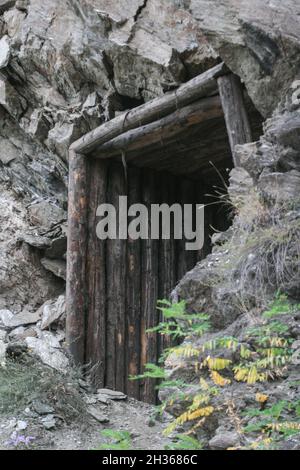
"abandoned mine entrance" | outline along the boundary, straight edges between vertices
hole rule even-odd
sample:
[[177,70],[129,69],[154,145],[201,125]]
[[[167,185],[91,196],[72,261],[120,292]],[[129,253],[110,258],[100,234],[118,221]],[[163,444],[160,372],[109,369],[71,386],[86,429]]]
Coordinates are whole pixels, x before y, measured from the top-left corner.
[[[161,338],[155,333],[145,333],[150,328],[156,327],[161,319],[157,304],[158,299],[169,299],[171,292],[182,277],[211,251],[210,237],[213,232],[226,230],[230,224],[228,209],[218,202],[218,193],[225,193],[229,172],[236,163],[235,145],[253,141],[253,135],[259,135],[261,119],[246,94],[238,78],[229,72],[223,63],[213,69],[183,85],[177,90],[138,107],[104,124],[73,144],[70,150],[69,218],[67,292],[67,341],[75,362],[92,366],[96,385],[122,391],[135,398],[152,403],[156,401],[155,383],[149,380],[133,381],[128,378],[143,373],[146,363],[156,363],[163,347]],[[194,204],[205,204],[205,242],[202,250],[186,251],[186,239],[130,239],[99,239],[96,232],[98,222],[97,209],[101,204],[112,204],[118,212],[119,196],[127,196],[127,205],[142,204],[149,209],[149,227],[151,227],[151,204]]]

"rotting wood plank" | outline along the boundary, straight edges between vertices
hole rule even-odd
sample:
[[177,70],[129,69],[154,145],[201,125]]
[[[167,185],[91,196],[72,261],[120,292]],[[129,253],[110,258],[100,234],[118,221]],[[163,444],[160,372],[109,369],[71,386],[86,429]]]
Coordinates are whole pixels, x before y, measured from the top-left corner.
[[250,122],[244,99],[243,88],[239,77],[233,74],[229,74],[218,78],[217,80],[226,123],[229,140],[235,166],[238,166],[239,164],[235,150],[236,145],[251,142],[253,141]]
[[[128,376],[135,376],[140,373],[141,331],[141,253],[141,240],[133,240],[129,238],[127,245],[127,273],[126,277],[127,283],[126,312],[126,317],[127,324],[126,328],[127,334],[126,374],[127,380],[127,394],[133,398],[140,399],[140,382],[136,380],[129,380]],[[141,182],[140,180],[141,170],[134,168],[128,168],[128,206],[141,202]]]
[[106,241],[98,239],[96,232],[97,218],[96,214],[98,206],[106,201],[107,179],[107,162],[96,160],[90,160],[90,178],[89,182],[90,192],[89,198],[88,237],[87,262],[88,300],[88,313],[86,343],[86,363],[93,365],[92,374],[93,382],[102,389],[105,385],[106,345],[106,268],[105,264],[106,252]]
[[[150,236],[147,240],[142,240],[142,264],[141,283],[142,309],[141,332],[141,370],[143,373],[145,364],[150,363],[155,364],[157,361],[158,349],[156,333],[145,333],[148,329],[157,326],[159,316],[157,308],[158,288],[158,254],[159,240],[151,240]],[[142,194],[143,202],[149,209],[151,204],[157,202],[157,172],[150,170],[144,170],[142,181]],[[155,387],[155,381],[150,379],[145,379],[141,391],[141,398],[145,401],[151,403],[155,403],[157,394]],[[149,235],[151,229],[150,210],[149,212]]]
[[[117,239],[107,239],[106,267],[107,277],[107,334],[106,341],[107,345],[106,364],[106,387],[121,391],[125,390],[125,318],[126,280],[126,240]],[[126,188],[124,174],[124,170],[122,166],[113,162],[109,167],[108,180],[108,202],[116,208],[117,219],[118,221],[119,195],[126,195]]]
[[215,94],[217,91],[217,86],[216,79],[221,76],[229,72],[225,64],[221,63],[186,83],[180,86],[177,90],[173,91],[146,103],[119,116],[93,130],[72,144],[71,148],[78,153],[88,154],[97,147],[127,131],[150,123],[176,111],[176,110],[202,98]]
[[[196,251],[186,251],[186,245],[187,241],[184,235],[184,222],[183,224],[183,236],[182,240],[177,240],[177,279],[178,281],[183,278],[184,275],[193,268],[196,262]],[[184,204],[192,204],[193,208],[193,220],[195,217],[195,182],[185,178],[180,180],[179,187],[179,201],[184,211]]]
[[[169,300],[172,292],[176,284],[176,261],[175,257],[176,253],[175,249],[176,245],[173,234],[174,232],[174,218],[171,216],[171,237],[168,239],[161,239],[159,247],[159,300]],[[171,205],[174,204],[177,184],[177,178],[165,172],[162,172],[160,184],[161,192],[160,194],[161,198],[161,202]],[[170,346],[171,342],[170,338],[158,336],[158,355],[160,356],[164,349]],[[163,320],[162,314],[159,311],[159,321]]]
[[76,364],[84,364],[85,355],[86,315],[87,311],[86,270],[87,232],[88,192],[88,162],[85,156],[70,151],[69,156],[69,197],[68,220],[68,238],[67,261],[66,298],[67,321],[66,322],[66,340],[71,356]]

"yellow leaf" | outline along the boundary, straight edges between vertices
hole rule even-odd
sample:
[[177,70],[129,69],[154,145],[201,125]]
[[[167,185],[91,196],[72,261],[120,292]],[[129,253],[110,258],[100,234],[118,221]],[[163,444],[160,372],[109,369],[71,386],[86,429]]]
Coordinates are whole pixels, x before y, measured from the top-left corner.
[[269,398],[270,397],[264,394],[258,393],[256,395],[256,401],[259,403],[263,404],[267,402]]
[[204,361],[203,365],[204,364],[206,366],[211,370],[219,371],[224,369],[228,367],[231,363],[233,361],[221,358],[211,358],[209,355]]
[[211,377],[215,385],[222,387],[226,386],[231,384],[231,381],[228,379],[226,379],[220,375],[217,371],[211,371]]
[[282,431],[297,430],[295,431],[300,430],[300,423],[292,422],[286,422],[282,423],[273,423],[269,425],[268,424],[268,428],[278,432]]
[[211,406],[210,406],[203,408],[199,408],[199,409],[191,413],[188,413],[188,420],[191,421],[201,417],[207,417],[211,415],[214,411],[214,408]]
[[173,422],[164,430],[163,434],[167,436],[168,435],[174,431],[178,425],[182,425],[186,423],[187,422],[195,420],[199,418],[204,418],[209,416],[214,412],[214,408],[211,406],[209,406],[204,408],[200,408],[197,410],[192,412],[188,411],[184,413],[180,416]]

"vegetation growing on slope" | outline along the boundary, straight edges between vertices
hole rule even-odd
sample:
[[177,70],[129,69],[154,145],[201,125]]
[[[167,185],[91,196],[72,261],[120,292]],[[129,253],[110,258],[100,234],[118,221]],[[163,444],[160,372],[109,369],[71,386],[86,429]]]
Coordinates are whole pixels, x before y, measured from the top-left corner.
[[[300,432],[300,403],[292,403],[287,400],[269,403],[269,396],[265,393],[259,392],[261,385],[281,379],[285,374],[293,356],[292,344],[294,340],[290,335],[289,328],[284,319],[288,319],[300,307],[291,305],[286,296],[278,294],[267,310],[263,313],[256,326],[247,329],[243,340],[233,337],[218,337],[212,340],[200,342],[201,346],[197,346],[197,337],[201,339],[209,329],[209,315],[189,315],[186,311],[186,305],[184,301],[174,305],[166,301],[161,302],[160,306],[164,319],[156,329],[161,335],[173,338],[185,338],[184,343],[168,348],[161,357],[161,365],[147,365],[144,375],[137,378],[151,378],[159,381],[158,389],[168,388],[170,392],[167,399],[161,404],[161,410],[171,409],[175,403],[180,405],[181,411],[171,424],[166,428],[165,433],[179,440],[179,445],[186,445],[183,436],[197,440],[198,432],[215,414],[225,413],[232,419],[233,425],[240,438],[241,448],[276,448],[278,442]],[[164,366],[165,359],[172,356],[187,361],[194,372],[191,382],[180,380],[174,380],[168,376]],[[237,383],[243,383],[253,389],[253,401],[257,403],[257,408],[246,409],[243,413],[236,412],[235,393]],[[227,396],[232,395],[232,399],[222,402],[219,398],[224,390],[228,390]]]

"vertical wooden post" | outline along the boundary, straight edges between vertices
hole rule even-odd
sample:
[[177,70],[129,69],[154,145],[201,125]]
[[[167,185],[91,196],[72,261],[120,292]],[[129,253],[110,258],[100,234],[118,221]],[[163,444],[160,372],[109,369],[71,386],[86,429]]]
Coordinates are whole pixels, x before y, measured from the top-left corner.
[[[143,175],[143,203],[149,208],[149,239],[142,241],[142,288],[141,292],[142,298],[141,344],[141,367],[143,372],[143,366],[147,363],[156,363],[158,350],[157,345],[157,333],[150,333],[146,334],[146,330],[155,327],[158,322],[157,297],[158,299],[158,254],[159,240],[151,240],[150,233],[151,227],[150,208],[151,204],[156,202],[157,175],[155,171],[149,170],[144,170]],[[142,395],[143,400],[150,403],[155,403],[157,395],[155,388],[155,380],[145,379]]]
[[[127,392],[129,396],[138,399],[140,398],[140,381],[127,380],[129,376],[135,376],[140,373],[141,335],[141,244],[141,240],[133,240],[129,238],[127,245],[127,273],[126,277],[127,283],[126,314],[127,347],[126,362],[126,370]],[[128,206],[141,202],[141,180],[140,182],[141,173],[139,168],[128,168]]]
[[[184,223],[183,225],[183,239],[177,241],[177,275],[178,281],[183,278],[185,274],[193,268],[196,263],[197,259],[196,251],[186,251],[186,241],[184,235]],[[182,207],[182,212],[184,215],[184,204],[190,204],[195,205],[195,183],[187,179],[183,179],[180,183],[180,192],[179,201]]]
[[[107,240],[106,266],[107,274],[107,353],[106,376],[106,384],[109,388],[121,391],[125,391],[125,328],[126,298],[126,252],[127,240],[120,240],[117,232],[117,240]],[[118,209],[119,205],[119,196],[126,194],[124,171],[123,166],[119,164],[112,163],[109,168],[108,193],[108,202]],[[118,223],[119,212],[117,209],[117,221]]]
[[243,88],[239,77],[233,74],[230,74],[221,76],[217,79],[221,101],[224,112],[227,129],[228,134],[233,157],[234,165],[239,166],[235,151],[235,146],[239,144],[244,144],[252,141],[252,133],[249,119],[244,100],[243,92]]
[[105,387],[106,349],[106,245],[106,241],[97,238],[96,230],[97,222],[96,213],[99,205],[106,202],[107,178],[107,161],[90,160],[90,176],[89,180],[90,194],[89,200],[88,233],[87,268],[88,296],[88,313],[86,343],[86,361],[94,366],[93,373],[93,378],[96,385],[100,387]]
[[67,291],[66,295],[67,301],[66,307],[67,311],[66,336],[68,347],[73,359],[76,364],[84,364],[85,356],[85,330],[87,301],[86,282],[86,262],[87,240],[87,220],[88,198],[88,163],[86,157],[70,150],[69,157],[69,196],[68,219],[67,282],[66,287]]
[[[174,222],[171,216],[171,236],[169,240],[161,239],[159,249],[159,300],[166,299],[168,300],[172,291],[176,284],[176,255],[175,251],[176,243],[174,239]],[[161,190],[161,203],[168,203],[170,206],[175,202],[176,186],[177,179],[173,176],[166,173],[162,173],[161,176],[160,186]],[[163,337],[158,336],[158,355],[160,356],[164,349],[172,345],[170,339],[171,338]],[[162,321],[162,316],[159,312],[159,321]]]

